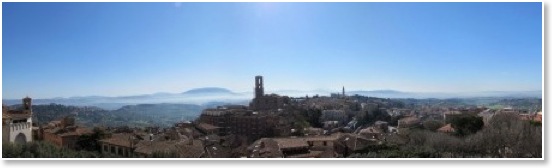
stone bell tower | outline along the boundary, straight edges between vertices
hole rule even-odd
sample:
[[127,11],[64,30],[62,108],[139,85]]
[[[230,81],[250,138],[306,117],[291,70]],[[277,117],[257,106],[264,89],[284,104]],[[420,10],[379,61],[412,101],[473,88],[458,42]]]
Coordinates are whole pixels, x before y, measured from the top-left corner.
[[32,100],[31,98],[27,96],[28,97],[23,98],[22,100],[23,106],[23,110],[24,112],[32,114]]
[[255,79],[255,98],[258,98],[263,96],[264,94],[263,77],[261,76],[256,76]]

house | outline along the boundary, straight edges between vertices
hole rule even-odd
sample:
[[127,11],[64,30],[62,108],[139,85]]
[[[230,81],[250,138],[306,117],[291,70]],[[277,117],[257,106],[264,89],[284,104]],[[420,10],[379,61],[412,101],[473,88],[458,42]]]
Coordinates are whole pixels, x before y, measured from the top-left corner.
[[389,125],[388,122],[382,121],[377,121],[374,123],[374,127],[378,129],[383,131],[383,133],[386,133],[388,130]]
[[221,128],[207,123],[199,123],[198,125],[197,123],[197,128],[202,132],[205,134],[219,134],[219,129]]
[[398,122],[398,127],[399,129],[404,128],[410,128],[419,126],[421,123],[421,122],[417,117],[413,116],[408,116],[410,117],[405,117],[400,119]]
[[137,143],[134,152],[138,157],[154,157],[155,153],[164,154],[174,154],[174,157],[187,158],[195,158],[204,157],[205,153],[203,143],[199,140],[174,141],[170,140],[171,141],[150,141],[144,140]]
[[319,158],[336,157],[335,148],[335,144],[340,135],[341,134],[333,134],[335,135],[323,136],[311,136],[299,137],[277,138],[263,138],[256,141],[251,145],[247,149],[249,153],[248,157],[274,157],[297,158]]
[[359,131],[359,135],[366,137],[368,139],[382,139],[383,137],[383,130],[380,129],[375,127],[368,127]]
[[380,140],[374,139],[368,139],[363,136],[355,134],[342,134],[336,141],[336,143],[335,152],[342,156],[347,156],[356,151],[358,151],[364,149],[369,146],[379,145],[382,143]]
[[454,133],[455,131],[455,129],[451,126],[450,122],[449,124],[447,124],[444,126],[438,129],[437,128],[437,132],[446,133]]
[[71,149],[76,149],[77,145],[78,138],[83,135],[90,135],[93,133],[90,129],[82,127],[75,125],[75,121],[74,117],[67,116],[59,120],[52,121],[48,125],[43,128],[42,133],[44,141],[50,142],[59,147],[63,147]]
[[132,133],[117,133],[119,134],[114,134],[110,137],[106,139],[103,139],[98,141],[100,144],[102,153],[108,153],[119,156],[125,157],[129,157],[134,156],[134,149],[136,148],[137,144],[140,140],[143,140],[143,138]]

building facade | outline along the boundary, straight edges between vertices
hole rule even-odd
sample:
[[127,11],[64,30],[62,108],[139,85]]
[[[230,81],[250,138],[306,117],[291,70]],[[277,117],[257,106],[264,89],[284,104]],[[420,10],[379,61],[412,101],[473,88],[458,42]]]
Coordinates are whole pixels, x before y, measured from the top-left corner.
[[[274,135],[276,131],[274,129],[278,123],[279,119],[278,117],[270,114],[264,114],[252,111],[253,110],[237,109],[233,109],[219,108],[217,109],[207,109],[203,111],[199,118],[198,122],[198,126],[207,125],[211,125],[217,128],[216,132],[220,135],[227,135],[232,134],[239,135],[243,135],[247,136],[249,140],[254,140],[258,139],[262,137],[269,137]],[[207,133],[213,133],[211,132],[204,132]]]
[[64,117],[63,119],[57,120],[51,122],[41,130],[43,136],[41,139],[45,141],[49,142],[57,146],[72,149],[76,149],[78,140],[81,135],[90,135],[94,132],[88,129],[83,127],[79,127],[75,125],[75,119],[72,117]]
[[28,97],[22,98],[22,103],[23,107],[19,110],[13,110],[3,104],[2,109],[2,119],[3,123],[2,124],[3,142],[20,143],[20,144],[24,143],[31,142],[33,138],[32,129],[32,99]]

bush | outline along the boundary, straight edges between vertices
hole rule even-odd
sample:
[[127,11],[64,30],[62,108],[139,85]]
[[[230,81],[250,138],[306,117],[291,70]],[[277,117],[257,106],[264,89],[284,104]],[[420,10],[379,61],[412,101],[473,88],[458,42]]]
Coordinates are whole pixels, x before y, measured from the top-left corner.
[[2,152],[2,156],[8,158],[91,158],[104,157],[97,152],[83,151],[76,151],[64,148],[60,148],[56,146],[47,142],[37,141],[39,142],[34,142],[23,144],[3,143],[2,148],[3,148]]
[[451,126],[456,130],[455,134],[459,136],[464,136],[469,135],[475,133],[483,128],[484,123],[482,117],[474,116],[461,116],[463,117],[454,118],[451,122]]

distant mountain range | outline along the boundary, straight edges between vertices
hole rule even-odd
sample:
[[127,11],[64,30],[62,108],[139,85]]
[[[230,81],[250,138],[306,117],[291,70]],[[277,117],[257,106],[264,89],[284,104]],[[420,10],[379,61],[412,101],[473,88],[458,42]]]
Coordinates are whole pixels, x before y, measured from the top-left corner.
[[225,88],[213,87],[206,87],[204,88],[198,88],[192,89],[182,93],[182,94],[187,95],[213,95],[222,94],[235,95],[239,95]]
[[452,98],[465,98],[488,97],[500,97],[523,98],[527,97],[536,98],[542,98],[542,91],[499,91],[477,92],[458,92],[456,93],[452,92],[446,93],[448,92],[405,92],[393,90],[376,90],[372,91],[352,91],[347,93],[350,95],[356,94],[366,96],[385,98],[419,98],[417,99],[426,98],[437,98],[441,99]]
[[[253,97],[253,92],[243,92],[237,93],[225,88],[215,87],[206,87],[193,89],[180,93],[162,93],[146,94],[130,96],[120,96],[116,97],[98,96],[71,97],[65,98],[33,99],[33,104],[49,104],[54,103],[59,104],[81,106],[95,106],[109,110],[116,109],[126,105],[144,104],[153,103],[170,103],[193,104],[202,105],[216,102],[219,104],[225,103],[242,104],[247,104]],[[376,90],[366,91],[358,90],[356,91],[346,91],[346,94],[350,96],[356,94],[364,96],[384,98],[438,98],[442,99],[447,98],[462,98],[485,97],[506,97],[519,98],[526,97],[541,98],[542,91],[505,91],[483,92],[450,93],[432,92],[407,92],[392,90]],[[332,93],[339,93],[321,89],[308,91],[294,90],[287,90],[265,91],[266,94],[273,93],[294,97],[315,96],[313,95],[328,96]],[[21,99],[2,99],[3,103],[8,105],[21,104]]]

